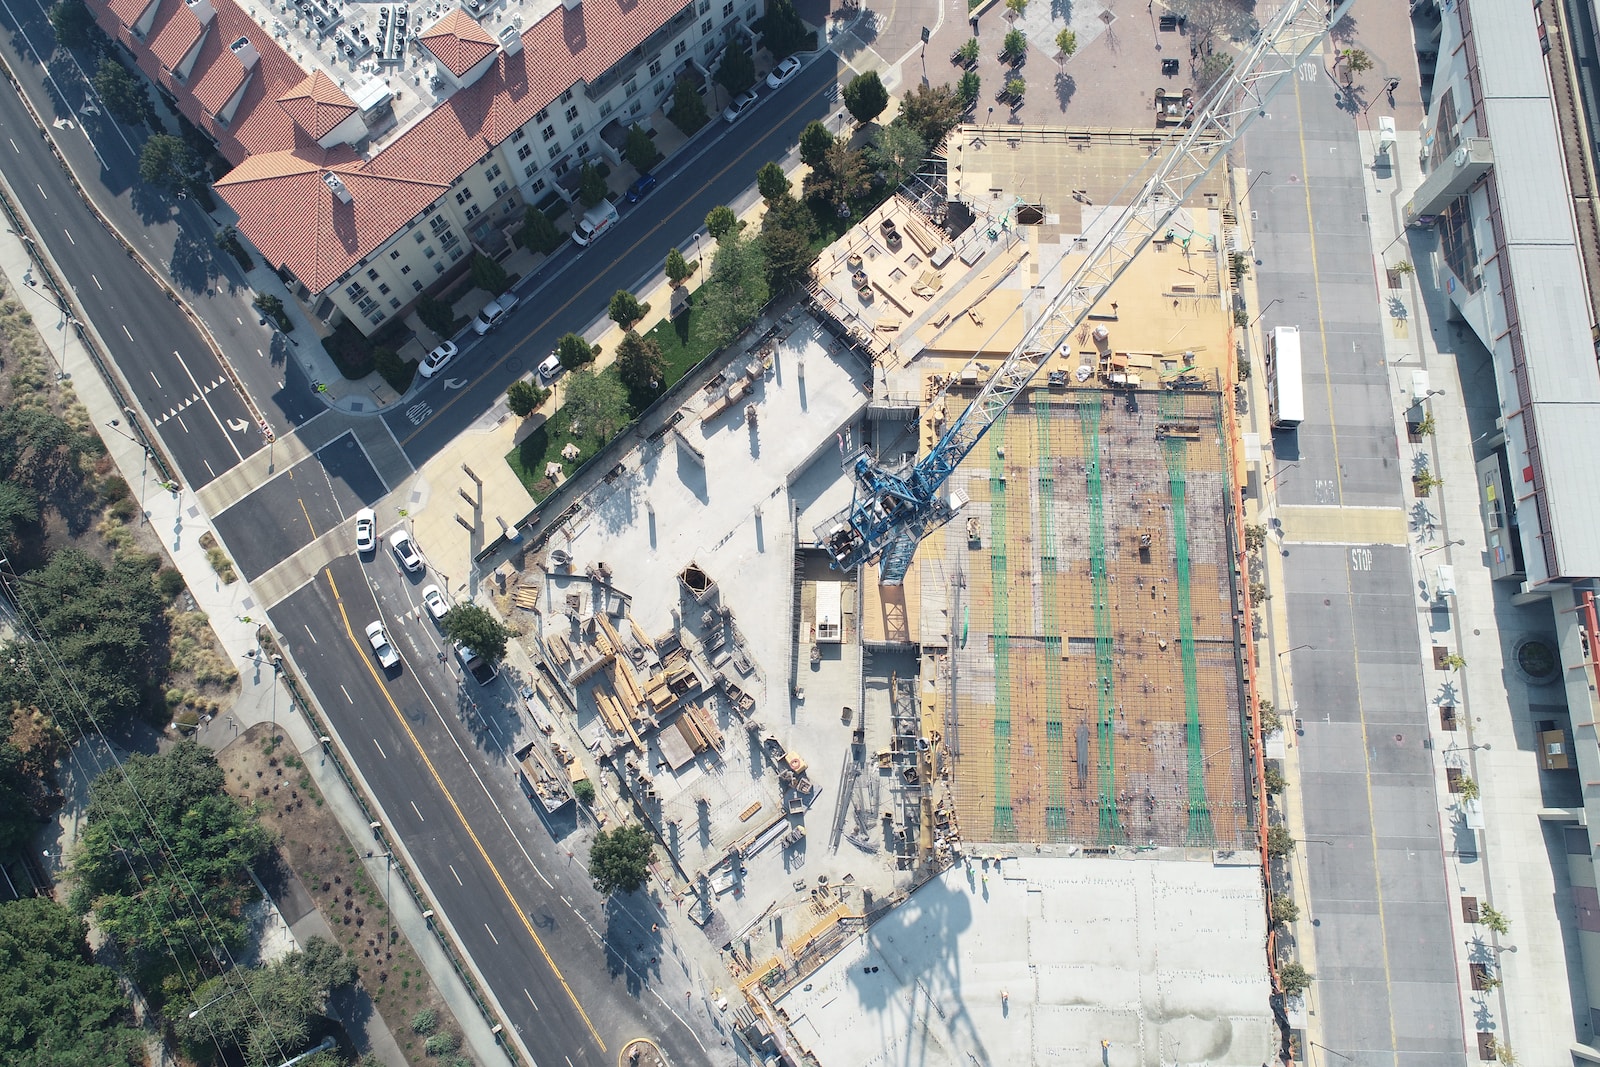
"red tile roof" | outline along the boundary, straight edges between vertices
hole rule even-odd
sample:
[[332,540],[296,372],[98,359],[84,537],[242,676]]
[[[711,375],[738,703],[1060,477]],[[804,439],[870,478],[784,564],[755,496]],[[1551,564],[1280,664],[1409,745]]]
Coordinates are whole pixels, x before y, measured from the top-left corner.
[[357,108],[348,95],[319,69],[277,100],[279,105],[299,127],[315,139],[320,139],[346,119]]
[[225,49],[203,68],[197,63],[190,80],[194,96],[210,115],[216,115],[222,110],[243,82],[248,72],[231,50]]
[[109,5],[111,11],[123,25],[131,26],[135,24],[143,13],[150,7],[154,0],[110,0]]
[[178,66],[205,29],[199,20],[182,0],[168,0],[164,10],[158,12],[148,38],[150,50],[161,63],[164,69],[171,71]]
[[459,6],[444,16],[420,36],[421,43],[458,78],[463,76],[497,48],[496,40]]
[[[231,124],[220,125],[196,103],[192,90],[155,66],[148,45],[128,32],[104,0],[88,0],[102,26],[129,46],[148,75],[175,95],[186,114],[214,136],[236,169],[216,185],[219,193],[239,216],[239,227],[275,266],[284,265],[315,293],[328,288],[431,203],[464,172],[575,83],[594,81],[686,5],[684,0],[586,0],[574,10],[559,6],[523,33],[521,52],[501,55],[477,82],[458,91],[369,161],[361,161],[344,145],[325,152],[315,144],[316,130],[326,125],[322,110],[333,105],[316,75],[309,77],[231,0],[211,0],[217,14],[190,81],[197,86],[231,41],[248,35],[262,56]],[[354,202],[344,205],[320,178],[326,168],[340,174]],[[185,9],[182,0],[162,0],[155,25],[164,26]],[[313,109],[319,114],[307,124],[300,113]],[[464,27],[457,20],[454,32],[460,41]]]

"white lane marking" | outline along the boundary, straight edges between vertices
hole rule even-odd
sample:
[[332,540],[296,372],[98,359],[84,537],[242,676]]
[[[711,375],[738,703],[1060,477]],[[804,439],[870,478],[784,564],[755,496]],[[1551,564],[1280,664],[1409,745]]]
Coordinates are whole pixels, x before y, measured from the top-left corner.
[[526,988],[524,987],[523,991],[526,997],[537,1012],[541,1010]]
[[72,236],[69,230],[63,227],[63,233],[67,236],[70,243],[75,246],[76,244],[75,240]]
[[121,326],[126,336],[127,336],[131,342],[133,339],[132,335],[125,324]]
[[502,812],[502,820],[512,838],[538,877],[550,888],[554,888],[553,884],[543,874],[523,844],[520,837]]
[[492,930],[487,923],[484,923],[486,931],[497,946],[499,945],[498,939],[494,934]]
[[36,187],[39,191],[41,195],[45,200],[49,200],[48,194],[46,194],[42,187],[43,186],[36,182]]
[[386,759],[388,758],[380,743],[373,739],[373,743],[380,753],[381,756]]
[[20,156],[20,148],[16,144],[15,140],[8,137],[8,140],[11,144],[15,152]]
[[458,886],[464,887],[464,884],[455,868],[450,864],[447,863],[447,867],[449,867],[450,871],[458,883]]
[[346,688],[341,683],[340,688],[346,697],[348,702],[353,706],[354,703],[353,699]]
[[153,370],[150,370],[149,373],[158,388],[164,389],[164,387],[155,374]]
[[99,281],[96,275],[91,272],[91,278],[99,289],[104,292],[104,287]]
[[310,629],[308,625],[303,624],[303,626],[306,630],[308,636],[312,641],[313,643],[317,643],[314,633]]
[[[186,374],[190,379],[196,392],[202,392],[201,399],[214,419],[220,427],[224,424],[203,394],[199,383],[186,363],[175,349],[173,355],[177,357]],[[239,462],[243,462],[245,457],[230,437],[225,434],[225,438],[230,447],[234,451]]]
[[421,821],[425,821],[425,819],[422,815],[414,800],[411,800],[411,805]]

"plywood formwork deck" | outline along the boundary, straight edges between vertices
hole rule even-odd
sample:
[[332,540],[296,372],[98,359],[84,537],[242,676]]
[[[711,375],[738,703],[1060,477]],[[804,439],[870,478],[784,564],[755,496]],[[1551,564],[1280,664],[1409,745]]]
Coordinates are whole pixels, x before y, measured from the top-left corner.
[[1219,397],[1214,393],[1145,392],[1131,411],[1127,395],[1098,390],[1039,390],[1014,405],[956,472],[951,483],[971,498],[963,514],[922,543],[915,568],[923,646],[950,646],[935,657],[941,718],[952,756],[952,788],[962,833],[968,841],[1244,847],[1250,834],[1239,706],[1233,584],[1226,524],[1227,479]]

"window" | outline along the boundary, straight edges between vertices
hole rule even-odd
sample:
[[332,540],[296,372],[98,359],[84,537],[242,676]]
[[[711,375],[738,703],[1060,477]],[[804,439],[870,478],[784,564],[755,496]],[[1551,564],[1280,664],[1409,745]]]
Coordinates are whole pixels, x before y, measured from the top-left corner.
[[571,135],[575,137],[581,137],[584,132],[584,128],[582,124],[574,124],[571,130]]
[[666,88],[666,81],[658,81],[654,87],[654,96],[659,100],[663,95]]
[[375,326],[386,320],[387,314],[380,310],[368,316],[370,323]]
[[548,108],[543,108],[538,111],[535,117],[536,121],[543,122],[547,120],[549,116],[549,112]]
[[700,0],[698,10],[700,15],[704,15],[708,13],[710,9],[710,0]]
[[487,182],[491,182],[496,178],[500,176],[502,172],[501,166],[497,163],[488,168],[484,172],[484,177]]
[[400,272],[402,276],[408,275],[412,270],[411,265],[407,264],[402,267]]
[[1468,196],[1464,195],[1449,203],[1439,217],[1438,226],[1441,246],[1448,269],[1469,293],[1476,293],[1482,285],[1482,278],[1479,272],[1479,255],[1472,223]]
[[389,301],[391,309],[397,309],[401,307],[401,300],[397,297],[391,297],[390,301]]
[[436,274],[442,274],[445,269],[445,264],[441,261],[434,264]]
[[423,210],[420,216],[422,218],[427,218],[435,213],[437,209],[436,205],[431,204]]
[[449,224],[449,219],[445,216],[440,215],[434,218],[430,224],[432,231],[435,235],[448,228]]
[[463,205],[472,199],[473,194],[470,188],[465,188],[455,193],[455,200],[458,205]]
[[450,258],[452,262],[458,261],[463,255],[465,250],[459,246],[452,249],[450,254]]
[[435,257],[436,253],[435,249],[431,246],[424,250],[425,259],[432,259]]
[[722,14],[724,18],[731,16],[734,8],[733,0],[729,0],[725,4],[722,10]]
[[640,101],[634,100],[629,107],[629,114],[635,116],[641,113],[642,109],[642,105]]
[[674,58],[683,56],[687,49],[687,42],[683,40],[679,40],[674,47]]
[[442,236],[441,241],[441,247],[448,249],[457,245],[459,241],[459,237],[452,231]]
[[661,71],[661,60],[659,56],[650,61],[648,68],[648,73],[650,77],[655,77],[659,75]]
[[388,295],[390,291],[390,286],[386,283],[378,285],[378,291],[380,295]]
[[636,94],[637,90],[637,80],[631,79],[625,85],[625,95],[630,98]]
[[543,141],[548,142],[556,136],[556,131],[553,124],[544,127],[541,131],[541,136]]
[[585,141],[578,146],[576,151],[579,158],[584,158],[589,154],[590,148],[589,142]]
[[561,154],[563,150],[559,144],[550,146],[549,152],[549,158],[553,161],[557,159]]
[[391,260],[398,260],[400,256],[400,250],[394,249],[390,251],[389,256]]
[[613,106],[609,100],[607,100],[599,107],[599,116],[603,119],[611,114]]
[[500,181],[494,188],[493,192],[496,200],[506,195],[510,188],[510,183],[506,181]]
[[421,244],[425,239],[426,235],[419,231],[414,234],[414,243]]
[[570,168],[570,164],[567,160],[563,160],[557,164],[552,168],[554,176],[559,177],[567,173]]
[[571,88],[569,88],[560,95],[560,103],[566,104],[571,102],[573,99],[573,92]]
[[710,33],[713,25],[712,20],[707,19],[701,24],[700,31],[702,35],[706,35]]
[[366,314],[376,307],[376,299],[369,295],[363,297],[358,304],[358,309],[362,314]]
[[[705,43],[703,50],[704,55],[708,57],[712,56],[716,50],[718,42],[714,39],[708,39]],[[709,20],[706,25],[709,33]]]
[[525,137],[525,130],[522,128],[518,128],[509,139],[511,144],[516,144],[522,141]]
[[466,209],[464,216],[464,221],[470,222],[481,214],[482,210],[480,206],[475,204]]
[[566,110],[565,115],[566,121],[570,123],[574,121],[578,114],[578,109],[575,104]]
[[378,279],[379,275],[375,269],[368,269],[367,276],[369,279],[374,281]]
[[539,166],[537,163],[529,163],[525,168],[525,178],[531,178],[534,173],[538,170]]
[[540,179],[532,185],[530,190],[531,194],[536,195],[543,191],[547,186],[545,179]]
[[353,282],[347,286],[345,291],[348,298],[353,301],[358,300],[366,294],[367,290],[365,286],[358,282]]
[[419,280],[413,280],[412,283],[413,290],[420,293],[424,289],[423,283]]
[[521,145],[517,150],[517,159],[520,161],[525,161],[531,156],[533,149],[531,145]]

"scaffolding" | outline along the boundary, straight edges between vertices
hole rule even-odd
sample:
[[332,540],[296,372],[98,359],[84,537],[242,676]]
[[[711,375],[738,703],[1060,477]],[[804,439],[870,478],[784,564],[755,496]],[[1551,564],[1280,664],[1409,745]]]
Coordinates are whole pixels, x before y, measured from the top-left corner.
[[1003,413],[991,427],[990,490],[991,509],[990,545],[994,690],[993,700],[994,774],[993,832],[995,841],[1015,840],[1016,827],[1011,788],[1011,702],[1008,551],[1009,539],[1007,479],[1005,460],[1006,417]]
[[1106,559],[1103,484],[1100,460],[1100,423],[1104,399],[1092,392],[1080,399],[1078,410],[1085,437],[1083,456],[1086,478],[1086,498],[1089,504],[1090,568],[1093,590],[1092,607],[1095,627],[1098,763],[1098,842],[1105,847],[1120,842],[1115,781],[1114,747],[1115,743],[1114,640],[1111,624],[1108,571]]

